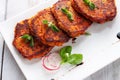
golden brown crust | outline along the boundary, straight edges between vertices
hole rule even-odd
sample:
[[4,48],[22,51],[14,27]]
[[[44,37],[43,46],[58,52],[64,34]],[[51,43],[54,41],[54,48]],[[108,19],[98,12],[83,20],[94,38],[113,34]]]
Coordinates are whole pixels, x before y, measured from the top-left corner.
[[49,20],[47,21],[54,23],[58,28],[58,26],[55,19],[54,18],[52,14],[50,9],[49,8],[42,11],[40,11],[37,15],[32,18],[31,23],[31,28],[30,29],[31,31],[39,40],[40,41],[44,44],[46,45],[53,46],[61,46],[61,45],[69,40],[69,37],[61,30],[58,32],[53,31],[52,29],[47,26],[48,25],[43,24],[43,20]]
[[73,9],[77,9],[75,10],[86,17],[86,18],[91,20],[92,21],[100,23],[104,23],[104,22],[113,20],[113,19],[116,15],[117,12],[116,11],[115,1],[113,0],[89,0],[94,3],[96,7],[94,10],[90,10],[90,8],[82,1],[84,0],[71,0],[72,2],[72,6],[75,8]]
[[[78,36],[82,34],[84,34],[85,30],[90,26],[92,22],[86,19],[82,16],[77,14],[74,10],[71,5],[71,2],[68,0],[64,0],[60,1],[53,5],[52,10],[52,12],[57,20],[58,23],[60,28],[66,32],[69,36],[73,38]],[[69,20],[67,16],[63,13],[62,14],[61,8],[66,8],[71,12],[72,12],[74,20],[72,21]]]
[[38,41],[35,37],[34,40],[34,47],[30,47],[29,43],[26,43],[24,39],[21,38],[22,35],[26,34],[30,34],[29,29],[29,27],[28,20],[24,20],[26,21],[23,21],[17,24],[15,30],[15,37],[13,43],[13,44],[18,51],[19,51],[22,56],[28,59],[39,58],[43,56],[48,53],[49,53],[49,51],[54,47],[50,47],[42,44],[43,43],[38,42]]

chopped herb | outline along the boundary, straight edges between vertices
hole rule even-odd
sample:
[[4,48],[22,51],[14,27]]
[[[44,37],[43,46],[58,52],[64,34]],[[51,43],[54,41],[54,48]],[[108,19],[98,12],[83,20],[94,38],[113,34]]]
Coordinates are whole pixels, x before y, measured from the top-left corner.
[[61,11],[65,14],[66,14],[69,20],[72,21],[73,21],[73,15],[70,11],[69,12],[67,8],[61,8]]
[[32,36],[28,34],[24,34],[24,35],[20,37],[26,40],[26,42],[30,42],[30,46],[33,47],[34,45],[34,40]]
[[44,25],[45,24],[48,24],[48,20],[43,20]]
[[85,32],[84,35],[88,35],[86,36],[92,35],[88,32]]
[[61,64],[65,63],[69,63],[75,65],[82,63],[83,57],[83,55],[81,54],[71,54],[72,48],[71,46],[65,46],[67,47],[63,47],[60,51],[60,55],[62,60],[61,63]]
[[43,24],[49,25],[47,26],[50,27],[53,31],[58,32],[59,32],[59,28],[54,24],[52,22],[48,22],[48,20],[43,20]]
[[95,5],[94,3],[88,0],[83,0],[86,5],[88,5],[91,10],[94,10],[96,6]]

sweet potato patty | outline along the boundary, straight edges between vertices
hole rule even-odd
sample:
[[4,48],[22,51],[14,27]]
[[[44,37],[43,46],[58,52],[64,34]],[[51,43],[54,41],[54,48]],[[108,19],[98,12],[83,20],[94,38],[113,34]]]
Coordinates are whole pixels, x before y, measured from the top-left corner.
[[16,48],[21,54],[22,56],[28,59],[37,58],[39,58],[43,56],[49,52],[49,51],[53,48],[48,46],[41,44],[43,43],[38,42],[38,41],[34,36],[33,40],[34,38],[34,46],[32,47],[31,48],[30,43],[25,41],[26,40],[20,37],[23,36],[25,34],[29,34],[30,35],[29,29],[29,25],[28,20],[25,20],[21,22],[16,25],[15,32],[15,37],[13,43],[13,44]]
[[77,11],[83,15],[87,18],[91,20],[92,21],[100,23],[104,23],[104,22],[113,20],[113,19],[116,15],[116,10],[115,1],[113,0],[89,0],[95,5],[95,9],[91,10],[88,5],[87,6],[83,0],[72,0],[72,5],[74,8],[75,10],[76,8],[76,12]]
[[69,38],[63,31],[59,29],[59,31],[58,32],[54,31],[49,27],[47,26],[49,25],[44,24],[43,21],[46,20],[51,23],[54,24],[58,29],[58,26],[55,19],[54,18],[51,12],[50,8],[46,9],[41,11],[36,15],[32,18],[31,24],[31,28],[30,28],[32,32],[43,44],[51,46],[61,46],[61,45],[69,40]]
[[[66,32],[69,36],[73,38],[78,36],[82,34],[84,34],[85,30],[90,26],[92,22],[86,19],[82,16],[77,14],[73,8],[72,9],[71,2],[68,0],[63,0],[61,1],[60,1],[53,5],[52,9],[52,13],[53,13],[59,25],[59,29],[60,28]],[[69,18],[68,19],[69,15],[68,16],[62,12],[62,9],[66,8],[64,9],[66,9],[71,13],[72,13],[73,20],[72,22]]]

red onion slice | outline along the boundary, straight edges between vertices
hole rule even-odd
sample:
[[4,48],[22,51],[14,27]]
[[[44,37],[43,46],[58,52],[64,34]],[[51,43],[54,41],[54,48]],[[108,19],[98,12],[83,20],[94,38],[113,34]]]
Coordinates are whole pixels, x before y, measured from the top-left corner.
[[43,57],[42,62],[43,67],[48,70],[58,70],[60,67],[61,58],[59,54],[60,53],[55,52],[53,53],[51,53],[47,56]]

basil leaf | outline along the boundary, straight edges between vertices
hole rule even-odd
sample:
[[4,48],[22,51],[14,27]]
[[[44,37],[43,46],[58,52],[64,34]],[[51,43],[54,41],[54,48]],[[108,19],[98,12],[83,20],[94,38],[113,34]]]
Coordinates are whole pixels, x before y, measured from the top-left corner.
[[67,47],[63,47],[60,51],[60,55],[62,59],[63,58],[67,57],[71,54],[72,48],[71,46],[65,46]]
[[83,55],[81,54],[74,54],[70,55],[67,61],[67,62],[71,64],[76,65],[81,63],[83,59]]
[[54,24],[52,22],[48,22],[48,20],[43,20],[43,24],[47,24],[49,28],[50,27],[53,31],[58,32],[60,31],[58,27]]
[[75,65],[80,64],[81,63],[83,59],[83,55],[81,54],[71,54],[72,48],[71,46],[65,46],[67,47],[63,47],[60,51],[60,55],[62,59],[61,62],[61,64],[65,63],[69,63]]
[[87,5],[88,5],[91,10],[94,10],[96,6],[95,5],[95,4],[88,0],[83,0],[83,2]]
[[69,20],[71,21],[75,20],[73,19],[73,15],[70,11],[69,12],[67,8],[61,8],[61,11],[65,14],[66,14]]
[[71,54],[72,48],[71,46],[67,46],[65,47],[66,49],[66,53],[67,53]]
[[33,47],[34,45],[34,40],[32,36],[28,34],[24,34],[24,35],[20,37],[26,40],[25,42],[27,42],[25,43],[30,42],[30,46]]
[[64,63],[68,61],[67,60],[69,57],[71,53],[72,49],[72,47],[70,46],[65,46],[67,47],[63,47],[60,51],[60,55],[62,59],[62,62],[60,63]]

